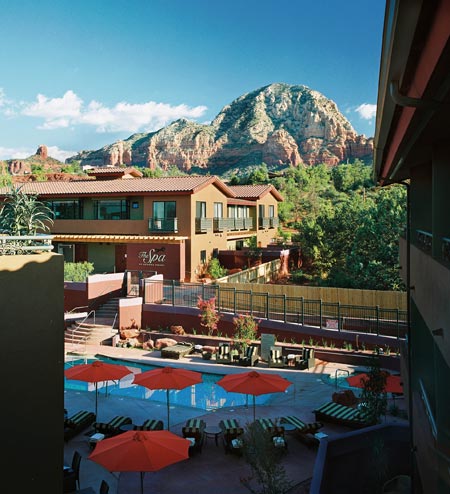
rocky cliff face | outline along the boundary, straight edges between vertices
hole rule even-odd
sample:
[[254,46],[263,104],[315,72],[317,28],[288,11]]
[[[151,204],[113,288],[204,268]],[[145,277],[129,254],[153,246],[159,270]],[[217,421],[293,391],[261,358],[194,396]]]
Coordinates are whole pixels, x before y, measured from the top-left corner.
[[373,139],[356,133],[349,122],[339,111],[335,103],[318,92],[301,85],[273,84],[241,96],[225,107],[209,125],[200,124],[182,119],[174,122],[156,132],[147,134],[137,134],[96,151],[84,151],[66,161],[79,160],[84,164],[96,166],[129,164],[166,169],[174,165],[188,172],[192,167],[210,169],[218,174],[228,169],[265,163],[272,169],[281,166],[311,165],[325,163],[332,166],[342,161],[370,157],[373,151]]

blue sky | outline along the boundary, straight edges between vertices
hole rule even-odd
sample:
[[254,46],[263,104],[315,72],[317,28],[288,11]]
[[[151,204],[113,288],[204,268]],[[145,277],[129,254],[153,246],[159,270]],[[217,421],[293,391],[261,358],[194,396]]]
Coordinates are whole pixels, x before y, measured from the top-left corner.
[[2,39],[0,53],[0,159],[21,158],[34,153],[40,144],[46,144],[52,157],[63,159],[81,150],[96,149],[137,132],[154,131],[181,117],[203,122],[211,121],[224,106],[243,94],[274,82],[305,85],[320,92],[334,101],[358,133],[373,137],[385,2],[369,0],[243,0],[44,0],[0,0],[2,23]]

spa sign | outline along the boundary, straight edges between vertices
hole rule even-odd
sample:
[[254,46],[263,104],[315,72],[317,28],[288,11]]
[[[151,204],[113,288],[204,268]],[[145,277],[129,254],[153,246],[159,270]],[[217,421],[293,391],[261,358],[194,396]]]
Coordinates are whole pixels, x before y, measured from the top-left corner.
[[147,266],[165,266],[166,258],[165,247],[158,248],[160,249],[153,248],[146,250],[139,251],[138,254],[139,264]]

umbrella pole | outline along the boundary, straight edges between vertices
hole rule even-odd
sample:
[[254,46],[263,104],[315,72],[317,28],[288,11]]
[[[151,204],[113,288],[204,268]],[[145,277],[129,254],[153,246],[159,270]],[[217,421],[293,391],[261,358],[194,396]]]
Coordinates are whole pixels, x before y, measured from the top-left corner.
[[144,484],[143,479],[144,481],[144,472],[140,472],[141,482],[141,494],[145,493],[144,492]]
[[255,395],[253,395],[253,415],[254,423],[256,419],[255,408]]
[[167,396],[167,430],[170,431],[170,411],[169,394],[169,389],[166,390]]
[[99,383],[95,382],[95,410],[96,420],[98,420],[97,415],[97,411],[98,405],[97,407],[98,395],[98,384]]

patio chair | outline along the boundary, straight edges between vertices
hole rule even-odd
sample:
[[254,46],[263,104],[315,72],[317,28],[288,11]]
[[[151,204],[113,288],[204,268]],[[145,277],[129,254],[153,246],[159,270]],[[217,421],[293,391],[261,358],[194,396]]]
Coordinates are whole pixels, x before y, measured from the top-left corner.
[[287,450],[287,442],[285,438],[285,430],[283,426],[278,424],[269,418],[259,418],[255,420],[259,425],[263,431],[267,432],[270,436],[272,440],[275,447],[282,447]]
[[361,428],[376,424],[366,411],[359,409],[346,406],[332,401],[324,404],[313,411],[317,421],[322,421],[335,423],[347,426],[353,428]]
[[302,350],[302,354],[295,362],[295,368],[302,370],[307,369],[313,368],[315,365],[315,352],[314,348],[308,348],[304,347]]
[[64,419],[64,441],[68,442],[67,441],[80,433],[96,421],[96,417],[95,413],[83,410],[82,410],[69,417]]
[[287,358],[282,355],[282,347],[272,346],[270,348],[268,362],[268,367],[272,367],[281,368],[285,367],[287,364],[286,359]]
[[133,429],[133,430],[142,431],[146,431],[163,430],[163,422],[162,420],[152,419],[148,419],[144,421],[142,425],[135,425]]
[[204,440],[204,430],[206,427],[206,422],[201,419],[188,419],[185,424],[182,428],[182,434],[184,438],[189,438],[193,440],[191,445],[189,448],[189,453],[190,455],[196,452],[201,453]]
[[259,361],[258,346],[256,345],[251,345],[247,347],[247,348],[244,356],[239,359],[239,365],[244,366],[255,366],[257,365]]
[[131,417],[121,416],[116,416],[107,423],[101,422],[95,422],[93,426],[96,432],[105,435],[105,437],[111,437],[121,433],[120,427],[126,424],[131,424],[132,422]]
[[288,424],[295,427],[294,430],[298,439],[309,447],[316,446],[319,444],[319,440],[314,435],[323,427],[323,423],[319,422],[310,423],[306,423],[297,417],[292,415],[282,417],[280,421],[281,424]]
[[232,358],[231,349],[231,345],[228,343],[219,343],[218,350],[216,354],[216,363],[226,364],[230,364],[233,362]]
[[223,442],[226,455],[227,453],[233,453],[238,455],[242,455],[242,450],[243,444],[240,438],[243,434],[244,430],[236,419],[224,419],[219,422],[219,426],[222,431]]

